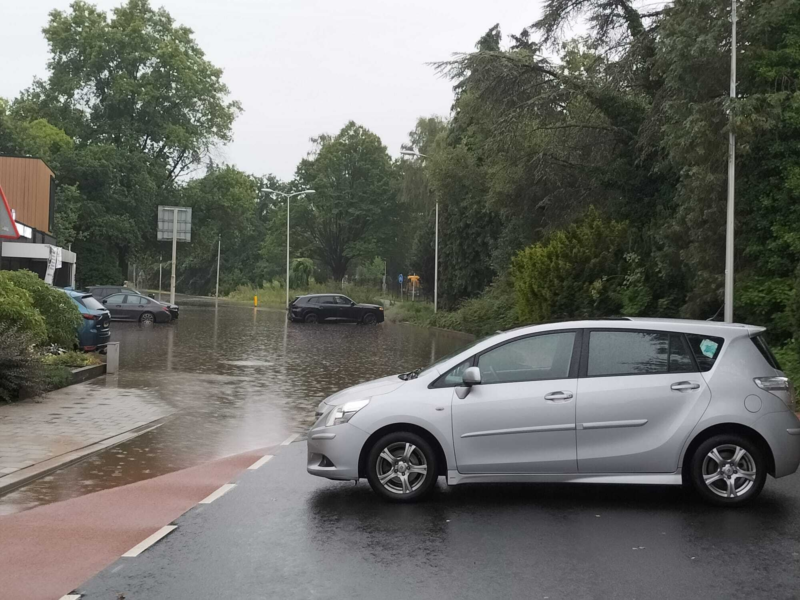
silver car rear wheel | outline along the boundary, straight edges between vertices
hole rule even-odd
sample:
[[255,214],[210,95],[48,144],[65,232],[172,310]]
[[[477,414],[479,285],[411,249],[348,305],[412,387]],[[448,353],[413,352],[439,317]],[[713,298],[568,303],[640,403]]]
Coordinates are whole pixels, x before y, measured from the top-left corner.
[[407,442],[395,442],[384,448],[379,454],[376,468],[378,479],[385,489],[391,493],[398,494],[408,494],[418,489],[423,485],[427,476],[428,465],[424,455],[417,446]]
[[754,458],[743,448],[734,444],[724,444],[713,448],[705,457],[702,469],[704,481],[708,488],[716,495],[726,498],[734,498],[748,493],[755,484],[757,469]]

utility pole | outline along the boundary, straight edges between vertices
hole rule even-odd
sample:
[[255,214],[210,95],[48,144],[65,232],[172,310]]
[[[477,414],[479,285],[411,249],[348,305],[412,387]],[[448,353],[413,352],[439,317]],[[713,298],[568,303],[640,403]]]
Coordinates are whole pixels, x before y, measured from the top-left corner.
[[[438,254],[439,222],[439,205],[437,199],[435,206],[435,252],[434,285],[434,311],[436,314],[438,307]],[[416,151],[406,150],[401,150],[400,155],[411,156],[424,159],[429,157]]]
[[170,304],[175,304],[176,265],[177,237],[178,209],[173,207],[173,221],[172,244],[172,262],[171,267],[170,290]]
[[163,258],[160,254],[159,259],[159,301],[161,301],[162,289],[162,270]]
[[280,195],[286,198],[287,204],[287,209],[286,262],[286,280],[285,284],[286,290],[286,307],[289,308],[290,259],[290,201],[292,197],[307,194],[311,194],[315,193],[315,190],[307,189],[297,192],[289,193],[282,192],[266,188],[262,188],[262,191]]
[[729,121],[728,183],[727,194],[726,239],[724,298],[724,321],[729,323],[733,321],[734,271],[734,220],[735,212],[734,208],[735,194],[735,160],[736,140],[734,130],[734,105],[736,98],[736,61],[737,43],[736,28],[737,24],[736,7],[736,0],[731,0],[731,19],[732,23],[731,44],[730,100]]
[[215,298],[219,298],[219,282],[220,266],[221,244],[221,233],[218,236],[218,253],[217,262],[216,283],[216,287]]

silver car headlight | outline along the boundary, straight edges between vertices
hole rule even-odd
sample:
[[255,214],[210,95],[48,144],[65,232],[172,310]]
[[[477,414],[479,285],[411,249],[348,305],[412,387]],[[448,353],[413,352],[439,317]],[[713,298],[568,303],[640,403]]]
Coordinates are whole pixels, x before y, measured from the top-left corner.
[[336,406],[328,415],[325,425],[328,427],[348,422],[355,414],[369,404],[369,399],[365,399],[363,400],[351,401],[339,406]]

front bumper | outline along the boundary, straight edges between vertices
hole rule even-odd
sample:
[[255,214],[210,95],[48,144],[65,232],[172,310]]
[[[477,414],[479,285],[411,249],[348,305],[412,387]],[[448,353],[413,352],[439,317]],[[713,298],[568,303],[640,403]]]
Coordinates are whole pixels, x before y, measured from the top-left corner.
[[358,470],[359,457],[364,444],[369,437],[367,433],[348,423],[327,427],[318,423],[309,431],[307,445],[308,450],[307,461],[307,470],[310,474],[335,480],[355,480],[359,479]]

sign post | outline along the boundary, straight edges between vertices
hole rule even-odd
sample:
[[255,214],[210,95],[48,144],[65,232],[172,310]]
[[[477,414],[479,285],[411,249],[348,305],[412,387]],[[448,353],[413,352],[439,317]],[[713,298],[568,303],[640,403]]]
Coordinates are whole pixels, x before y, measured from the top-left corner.
[[400,299],[402,303],[403,295],[403,275],[402,273],[398,275],[398,279],[400,288]]
[[188,207],[160,206],[158,208],[158,220],[157,239],[160,241],[172,241],[172,259],[170,283],[170,303],[175,304],[176,265],[177,242],[191,242],[191,225],[192,209]]

